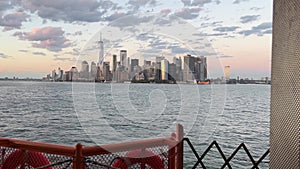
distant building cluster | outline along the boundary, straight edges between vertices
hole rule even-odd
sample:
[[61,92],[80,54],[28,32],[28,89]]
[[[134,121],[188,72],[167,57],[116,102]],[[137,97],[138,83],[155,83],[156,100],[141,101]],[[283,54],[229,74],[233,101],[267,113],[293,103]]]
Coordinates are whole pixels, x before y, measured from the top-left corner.
[[224,77],[214,79],[210,79],[210,82],[213,84],[271,84],[271,79],[268,77],[263,77],[259,80],[255,79],[257,80],[246,78],[244,79],[237,76],[237,78],[231,78],[230,72],[230,66],[225,66],[224,69]]
[[190,82],[197,81],[205,81],[207,78],[207,63],[205,57],[196,57],[189,55],[183,56],[183,61],[181,57],[174,57],[172,63],[164,57],[160,56],[155,58],[156,61],[144,60],[142,66],[139,59],[130,59],[127,55],[127,50],[121,50],[119,56],[119,62],[115,53],[112,57],[112,64],[106,61],[101,63],[96,64],[95,62],[91,62],[90,66],[87,61],[81,61],[81,68],[79,72],[76,67],[72,67],[69,71],[64,71],[59,68],[58,71],[54,70],[44,78],[44,80],[57,81],[79,81],[114,82],[124,82],[129,81],[139,83],[145,83],[149,82],[162,83]]
[[97,72],[97,67],[95,62],[93,62],[92,61],[91,66],[89,69],[89,64],[85,61],[84,60],[81,64],[81,69],[80,73],[76,67],[70,67],[72,68],[68,71],[65,71],[60,68],[58,68],[58,71],[54,70],[50,73],[52,74],[48,74],[47,77],[44,77],[43,80],[54,81],[92,81],[95,79],[91,77],[95,77]]
[[82,61],[80,72],[76,67],[72,67],[69,71],[64,71],[59,68],[58,71],[54,70],[44,78],[44,80],[57,81],[85,81],[108,82],[126,82],[128,81],[136,83],[148,83],[152,82],[159,83],[167,83],[186,82],[203,81],[207,80],[207,62],[205,57],[201,56],[196,56],[186,55],[182,58],[173,57],[173,61],[172,63],[163,56],[157,56],[154,61],[146,60],[140,65],[140,59],[131,59],[127,55],[127,50],[120,50],[119,60],[117,54],[113,54],[111,59],[112,63],[111,65],[109,61],[103,61],[104,50],[102,38],[101,34],[99,43],[100,47],[98,63],[93,62],[89,65],[88,61]]

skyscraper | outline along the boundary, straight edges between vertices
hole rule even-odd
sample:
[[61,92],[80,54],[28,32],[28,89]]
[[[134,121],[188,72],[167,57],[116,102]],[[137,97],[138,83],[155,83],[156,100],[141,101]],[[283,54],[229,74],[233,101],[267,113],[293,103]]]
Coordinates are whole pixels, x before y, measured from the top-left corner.
[[123,66],[127,67],[127,51],[125,50],[121,50],[120,53],[120,65]]
[[84,72],[89,72],[89,65],[87,61],[82,61],[81,66],[81,71]]
[[111,71],[115,72],[117,67],[117,55],[114,54],[113,57],[113,70]]
[[197,81],[205,81],[207,78],[207,67],[206,58],[203,56],[199,56],[201,57],[196,57],[195,60],[195,69],[194,76]]
[[128,71],[130,72],[131,71],[130,68],[131,67],[130,64],[131,66],[130,61],[130,57],[128,57],[127,60],[127,65],[126,66]]
[[139,59],[131,59],[131,70],[129,71],[134,71],[134,67],[139,65]]
[[52,80],[54,80],[55,81],[57,77],[57,74],[55,68],[52,72]]
[[207,58],[202,56],[202,60],[201,71],[200,81],[201,80],[204,79],[202,80],[207,80]]
[[97,71],[95,81],[98,81],[99,82],[103,80],[101,73],[102,73],[100,65],[97,66]]
[[169,64],[168,60],[164,59],[162,60],[161,61],[161,80],[168,80],[168,68]]
[[74,81],[78,80],[79,76],[79,73],[76,67],[72,67],[69,72],[69,76],[68,80],[70,81]]
[[230,78],[230,66],[225,66],[224,71],[225,80],[229,80]]
[[187,71],[194,72],[195,70],[195,58],[190,55],[186,55],[188,56],[184,56],[184,70],[189,70]]
[[183,76],[182,71],[182,61],[181,57],[178,58],[174,57],[173,60],[173,62],[176,66],[176,76],[174,76],[175,80],[177,81],[181,81],[183,80],[182,77]]
[[162,75],[161,72],[161,61],[165,58],[163,57],[156,57],[155,68],[155,80],[159,80],[158,81],[162,80],[161,75]]
[[58,73],[57,80],[62,80],[64,72],[61,68],[58,68]]
[[176,64],[172,63],[173,64],[169,64],[168,67],[168,72],[169,76],[168,79],[171,80],[177,80],[178,78],[178,74],[175,72],[177,72],[176,68]]
[[102,38],[102,34],[100,31],[100,35],[99,48],[100,46],[99,56],[98,63],[99,65],[102,64],[103,59],[104,55],[104,44]]
[[110,65],[109,67],[110,63],[108,62],[103,62],[103,67],[102,71],[103,69],[102,73],[103,73],[102,77],[104,77],[104,80],[109,81],[111,81],[110,69]]
[[89,74],[89,65],[87,61],[82,61],[81,66],[80,77],[83,78],[88,78]]
[[91,79],[95,79],[96,77],[97,71],[97,67],[95,62],[92,62],[91,64],[91,68],[90,77]]
[[144,60],[144,66],[151,66],[151,61]]
[[183,76],[183,80],[185,81],[189,81],[194,80],[193,73],[194,75],[195,69],[195,58],[190,55],[186,55],[188,56],[184,56],[184,63]]

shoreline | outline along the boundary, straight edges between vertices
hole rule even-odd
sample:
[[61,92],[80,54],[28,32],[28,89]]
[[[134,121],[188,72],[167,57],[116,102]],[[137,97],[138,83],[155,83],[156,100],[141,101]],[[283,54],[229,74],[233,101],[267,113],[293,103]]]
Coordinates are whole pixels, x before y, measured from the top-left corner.
[[197,85],[201,86],[218,85],[256,85],[271,85],[271,83],[262,83],[257,80],[256,82],[246,83],[216,83],[212,82],[211,84],[197,84],[189,82],[185,82],[181,81],[174,83],[156,83],[154,82],[150,83],[146,83],[140,82],[142,83],[136,82],[132,82],[128,81],[122,82],[117,82],[113,81],[107,82],[86,81],[82,80],[83,81],[51,81],[39,79],[6,79],[0,78],[0,83],[1,81],[14,82],[40,82],[59,83],[88,83],[107,84],[164,84],[177,85],[175,84],[184,85]]

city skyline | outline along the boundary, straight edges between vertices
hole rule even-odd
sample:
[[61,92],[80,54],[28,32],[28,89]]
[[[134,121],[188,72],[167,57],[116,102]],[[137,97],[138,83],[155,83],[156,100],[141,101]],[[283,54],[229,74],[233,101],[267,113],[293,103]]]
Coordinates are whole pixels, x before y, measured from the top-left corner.
[[[175,16],[185,21],[194,27],[196,31],[194,33],[195,38],[206,38],[208,43],[202,43],[201,46],[206,46],[210,45],[213,50],[209,51],[205,50],[199,50],[209,60],[214,57],[219,60],[222,68],[229,64],[232,76],[255,78],[270,76],[271,55],[272,7],[272,1],[257,1],[237,0],[227,1],[223,0],[207,1],[183,1],[169,2],[147,1],[139,2],[130,0],[125,2],[109,1],[105,3],[95,0],[51,2],[47,3],[43,1],[29,0],[24,2],[14,1],[9,1],[0,3],[0,24],[2,43],[0,51],[0,77],[27,77],[40,78],[45,75],[48,71],[60,67],[65,70],[75,65],[79,55],[92,35],[97,35],[97,41],[99,41],[99,30],[103,29],[118,19],[133,14],[156,14],[170,17],[171,18]],[[170,46],[170,49],[179,55],[190,54],[184,50],[188,47],[182,44]],[[128,20],[128,24],[137,24],[134,22],[147,22],[147,17],[135,16],[137,18]],[[77,12],[78,16],[76,18],[68,9]],[[107,40],[107,32],[102,34],[103,40]],[[124,22],[120,22],[117,26],[127,26]],[[138,55],[134,51],[128,55]],[[86,9],[80,9],[79,6],[86,6]],[[136,39],[131,39],[131,43],[136,41]],[[162,42],[151,41],[157,44]],[[45,13],[47,9],[50,13]],[[148,41],[152,37],[147,37]]]
[[52,81],[85,81],[108,82],[112,81],[117,82],[133,81],[138,82],[138,81],[149,82],[160,82],[168,83],[172,81],[172,83],[176,82],[188,82],[201,81],[203,82],[208,80],[207,75],[207,64],[205,56],[193,56],[189,54],[179,58],[175,57],[172,58],[172,62],[166,58],[162,56],[157,56],[154,61],[148,60],[142,60],[140,65],[140,59],[127,57],[127,50],[120,50],[119,59],[117,59],[117,54],[112,54],[112,63],[102,58],[102,54],[104,50],[103,45],[105,43],[100,44],[100,48],[99,57],[96,65],[96,61],[91,61],[91,65],[85,60],[80,63],[80,66],[72,66],[70,70],[65,71],[60,68],[52,70],[52,72],[45,77],[43,77],[43,80]]
[[[170,83],[183,82],[188,83],[195,82],[197,83],[210,81],[208,80],[207,58],[203,56],[193,56],[189,54],[185,55],[182,60],[181,56],[177,57],[173,55],[173,60],[172,64],[165,56],[159,56],[155,55],[155,61],[149,60],[141,60],[143,64],[139,64],[141,58],[144,58],[141,53],[139,54],[140,58],[130,58],[127,54],[127,49],[123,49],[119,50],[119,60],[116,53],[110,53],[111,57],[104,57],[105,49],[105,44],[102,37],[102,32],[100,32],[100,40],[96,42],[99,44],[98,59],[96,54],[92,54],[88,51],[97,51],[97,46],[89,47],[84,55],[93,56],[90,58],[97,58],[99,61],[91,60],[91,65],[89,68],[89,63],[85,60],[81,61],[81,68],[79,72],[77,68],[79,60],[77,62],[77,67],[73,66],[69,71],[64,71],[59,66],[57,74],[55,69],[42,80],[51,81],[68,81],[113,82],[126,82],[130,81],[136,83],[138,82],[147,83],[153,82],[158,83]],[[143,32],[143,36],[148,35]]]

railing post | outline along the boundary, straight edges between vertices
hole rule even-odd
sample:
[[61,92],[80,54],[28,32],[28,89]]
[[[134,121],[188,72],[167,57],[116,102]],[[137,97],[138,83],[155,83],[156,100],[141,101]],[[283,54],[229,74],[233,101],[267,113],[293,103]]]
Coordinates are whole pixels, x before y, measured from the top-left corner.
[[145,148],[142,148],[141,150],[142,156],[143,160],[142,158],[141,169],[145,169],[146,167],[146,161],[145,161],[147,157],[146,156],[145,152]]
[[[176,147],[170,146],[168,148],[168,169],[175,169],[176,163]],[[171,139],[177,140],[176,139],[176,135],[175,133],[171,133]]]
[[176,153],[177,152],[176,164],[176,169],[183,169],[183,141],[184,133],[183,126],[179,124],[177,124],[176,127],[176,140],[178,143],[176,149],[177,149]]
[[73,169],[84,169],[85,167],[84,159],[82,153],[82,144],[78,143],[76,144],[75,155],[73,159]]
[[27,153],[26,155],[27,151],[25,150],[21,150],[22,154],[22,161],[20,167],[20,169],[25,169],[26,164],[25,164],[27,160]]

